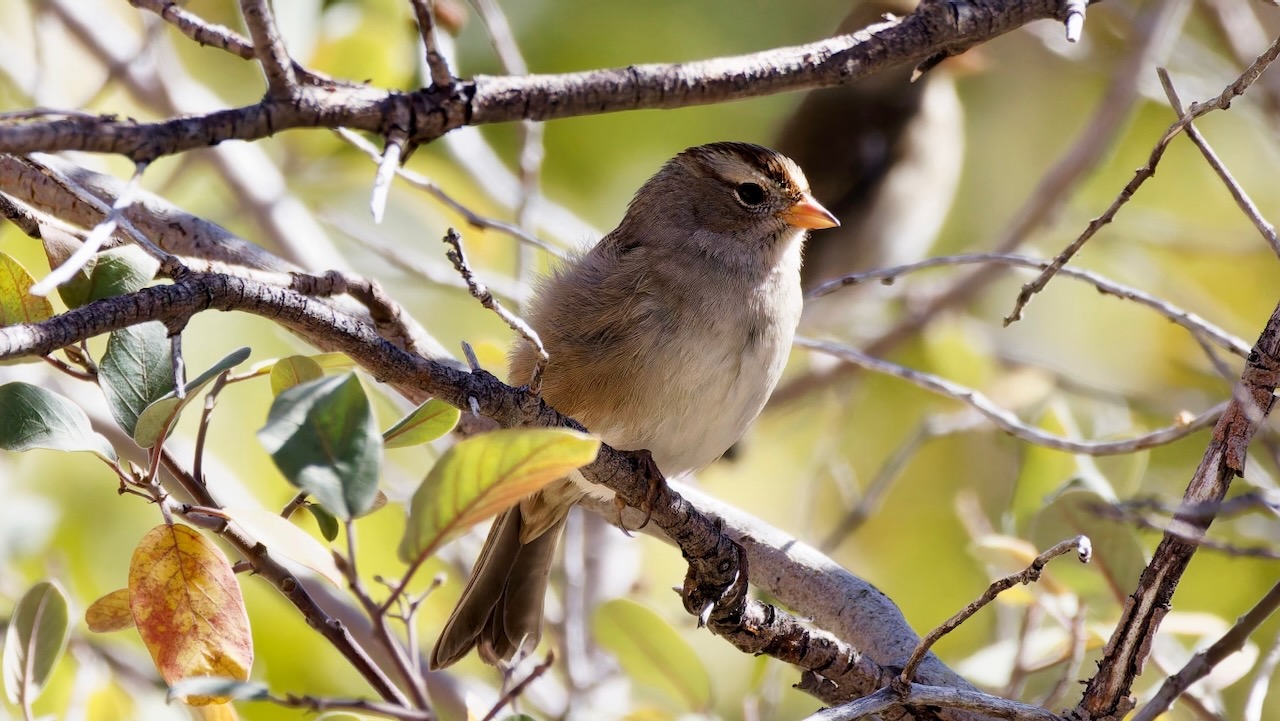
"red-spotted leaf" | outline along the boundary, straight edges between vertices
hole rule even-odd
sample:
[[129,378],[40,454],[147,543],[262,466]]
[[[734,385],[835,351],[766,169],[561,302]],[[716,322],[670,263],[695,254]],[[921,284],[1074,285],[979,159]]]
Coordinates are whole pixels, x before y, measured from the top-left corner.
[[[219,549],[189,526],[175,524],[158,526],[147,533],[134,551],[129,572],[130,607],[140,635],[163,679],[171,686],[187,679],[206,676],[215,676],[246,681],[254,658],[248,619],[240,589],[230,564]],[[226,702],[227,698],[214,695],[188,697],[188,704],[197,705]]]
[[458,443],[448,450],[433,467],[411,500],[406,531],[399,548],[399,557],[407,562],[432,553],[448,540],[478,522],[505,509],[520,499],[595,459],[600,446],[600,440],[586,434],[566,429],[507,429],[484,434]]

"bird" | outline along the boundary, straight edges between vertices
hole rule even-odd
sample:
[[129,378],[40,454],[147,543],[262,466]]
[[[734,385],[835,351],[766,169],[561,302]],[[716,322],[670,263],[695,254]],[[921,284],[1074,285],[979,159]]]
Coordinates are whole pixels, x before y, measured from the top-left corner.
[[[980,60],[968,55],[950,59],[914,80],[912,66],[887,69],[848,85],[810,91],[780,128],[772,145],[806,169],[814,196],[843,221],[840,230],[821,234],[806,246],[801,282],[806,293],[826,281],[852,273],[915,262],[924,258],[940,232],[959,183],[965,144],[963,112],[955,87],[954,77],[976,70]],[[863,341],[884,329],[885,302],[897,292],[883,286],[871,286],[852,304],[847,293],[811,300],[802,325],[810,332],[829,331],[848,340]],[[916,0],[859,0],[841,22],[837,33],[851,33],[881,20],[887,14],[912,12]]]
[[[524,315],[550,355],[541,377],[542,398],[618,450],[645,451],[663,475],[673,478],[709,465],[735,443],[760,412],[782,373],[803,308],[800,275],[802,246],[808,231],[838,226],[838,219],[813,198],[801,167],[776,151],[745,142],[717,142],[686,149],[667,162],[637,190],[618,226],[586,252],[562,265],[538,285]],[[575,473],[526,498],[496,517],[456,608],[445,623],[428,661],[433,670],[449,666],[477,648],[482,660],[495,665],[538,643],[550,567],[570,508],[588,495],[611,501],[613,493]],[[530,344],[517,342],[510,353],[508,382],[519,386],[532,380],[537,355]]]

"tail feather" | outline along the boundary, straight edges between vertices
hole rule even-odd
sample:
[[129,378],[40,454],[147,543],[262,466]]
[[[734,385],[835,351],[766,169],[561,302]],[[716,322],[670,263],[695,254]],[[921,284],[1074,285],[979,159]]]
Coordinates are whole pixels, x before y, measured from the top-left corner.
[[535,646],[540,637],[542,615],[549,571],[564,524],[563,515],[541,534],[525,543],[521,543],[522,514],[518,506],[505,512],[495,520],[459,602],[444,627],[430,657],[430,669],[440,669],[455,663],[478,645],[486,662],[510,659],[522,645]]

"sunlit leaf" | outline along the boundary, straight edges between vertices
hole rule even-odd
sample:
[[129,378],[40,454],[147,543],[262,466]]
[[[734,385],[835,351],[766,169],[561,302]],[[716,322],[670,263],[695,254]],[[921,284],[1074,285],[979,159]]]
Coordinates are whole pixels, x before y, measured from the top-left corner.
[[2,663],[6,697],[15,705],[22,705],[24,699],[30,701],[37,697],[65,649],[69,633],[67,598],[57,582],[45,581],[36,584],[24,594],[14,609],[6,632]]
[[134,292],[149,285],[154,278],[160,262],[139,246],[129,244],[98,253],[95,257],[90,278],[90,283],[86,298],[87,302]]
[[592,622],[593,636],[600,645],[614,655],[625,672],[638,686],[659,688],[692,711],[704,711],[711,707],[711,681],[709,672],[689,645],[667,622],[647,608],[629,599],[614,599],[602,605],[597,611]]
[[[332,352],[305,356],[315,362],[325,371],[349,370],[355,367],[355,363],[346,354],[338,352]],[[246,371],[245,376],[251,378],[255,378],[271,374],[276,364],[283,359],[273,358],[257,362]]]
[[100,367],[99,380],[112,415],[118,424],[132,436],[135,431],[139,416],[147,406],[163,397],[174,388],[171,346],[165,326],[158,322],[148,322],[136,326],[126,327],[111,333]]
[[[248,679],[253,653],[249,624],[240,589],[230,564],[220,550],[190,527],[175,524],[158,526],[147,533],[134,551],[129,570],[130,607],[141,636],[165,682],[172,686],[183,680],[204,676],[218,676],[243,681]],[[228,699],[212,695],[188,697],[188,703],[199,705],[222,702]]]
[[86,413],[65,397],[30,384],[13,381],[0,387],[0,448],[12,451],[23,451],[35,448],[68,451],[85,451],[94,453],[105,459],[116,460],[116,453],[105,437],[93,431]]
[[406,530],[399,549],[401,559],[408,561],[430,553],[458,533],[511,505],[516,501],[595,459],[601,442],[592,436],[565,429],[508,429],[496,431],[465,440],[451,447],[433,467],[412,498]]
[[126,588],[113,591],[97,599],[86,609],[85,616],[86,623],[91,632],[102,633],[111,632],[130,628],[135,625],[130,606],[130,591]]
[[52,317],[53,311],[50,301],[45,297],[32,295],[29,290],[35,281],[20,263],[7,254],[0,252],[0,326],[7,326],[38,322]]
[[367,512],[375,501],[381,464],[382,446],[368,399],[354,372],[301,384],[282,392],[272,404],[266,425],[258,432],[258,437],[288,481],[311,495],[339,518],[349,519]]
[[266,547],[269,552],[288,558],[314,571],[340,588],[344,586],[344,579],[335,562],[331,550],[321,544],[313,537],[279,515],[259,508],[227,506],[225,510],[233,521]]
[[273,395],[278,395],[288,388],[323,377],[324,371],[316,361],[306,356],[294,355],[277,360],[272,366],[270,381]]
[[430,399],[391,426],[383,435],[385,448],[400,448],[427,443],[442,437],[454,428],[460,417],[459,410],[437,399]]
[[240,718],[232,702],[195,706],[187,706],[188,710],[197,721],[239,721]]
[[261,683],[251,682],[224,677],[204,676],[187,678],[170,685],[168,700],[182,700],[193,705],[209,705],[197,703],[197,700],[204,698],[219,698],[224,700],[220,703],[235,700],[256,700],[265,699],[268,695],[268,688]]
[[247,346],[232,352],[184,386],[184,397],[179,399],[172,390],[147,406],[138,417],[133,434],[134,439],[141,448],[151,448],[159,442],[167,429],[172,427],[172,422],[195,397],[204,386],[212,381],[221,373],[246,360],[251,352]]

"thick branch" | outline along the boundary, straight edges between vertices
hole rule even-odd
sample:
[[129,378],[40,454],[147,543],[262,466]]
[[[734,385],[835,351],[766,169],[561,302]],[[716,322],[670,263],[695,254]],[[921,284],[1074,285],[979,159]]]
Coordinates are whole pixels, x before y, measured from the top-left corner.
[[424,145],[456,127],[524,120],[548,120],[627,110],[676,108],[744,99],[790,91],[850,83],[884,68],[960,52],[1036,20],[1064,17],[1064,4],[1058,0],[973,0],[958,3],[930,1],[902,21],[805,45],[689,63],[640,65],[567,74],[515,76],[480,76],[442,91],[435,87],[404,94],[334,81],[304,85],[290,98],[267,97],[257,105],[149,123],[109,116],[75,117],[0,126],[0,152],[22,153],[65,150],[117,153],[141,161],[235,139],[256,140],[290,128],[343,126],[382,134],[388,119],[407,108],[411,120],[408,141]]
[[1171,599],[1182,575],[1214,517],[1202,510],[1222,502],[1234,477],[1243,473],[1247,446],[1271,410],[1280,373],[1280,305],[1277,305],[1247,360],[1244,371],[1234,389],[1232,399],[1214,429],[1212,439],[1183,496],[1183,508],[1190,512],[1179,512],[1171,522],[1179,531],[1166,533],[1142,575],[1136,590],[1127,600],[1123,614],[1099,664],[1098,673],[1090,680],[1083,699],[1075,712],[1081,719],[1119,719],[1133,707],[1129,694],[1136,676],[1140,675],[1158,628],[1171,606]]

